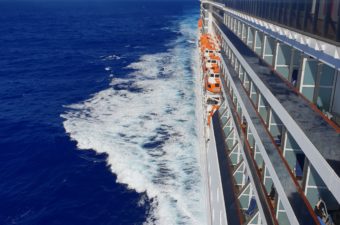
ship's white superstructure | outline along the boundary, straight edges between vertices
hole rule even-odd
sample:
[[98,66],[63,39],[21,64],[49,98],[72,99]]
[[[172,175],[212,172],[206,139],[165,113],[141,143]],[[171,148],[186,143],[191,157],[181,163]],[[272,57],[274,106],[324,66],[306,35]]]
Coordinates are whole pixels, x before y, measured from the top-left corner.
[[[203,125],[201,130],[205,141],[202,148],[202,162],[206,183],[207,206],[209,213],[209,224],[230,224],[234,225],[273,224],[283,225],[296,224],[324,224],[331,225],[340,223],[340,126],[340,56],[339,52],[340,32],[340,20],[326,14],[322,16],[319,8],[328,13],[340,8],[340,0],[305,0],[294,12],[292,8],[295,3],[267,1],[267,7],[277,11],[277,16],[267,10],[263,0],[237,0],[219,1],[203,0],[201,4],[201,17],[198,24],[200,35],[198,45],[200,52],[201,71],[199,75],[201,81],[200,92]],[[305,28],[306,32],[296,29],[302,21],[301,15],[305,15],[305,23],[316,27]],[[313,35],[309,30],[321,30],[330,32],[328,25],[339,34],[324,33]],[[310,23],[308,13],[319,13],[313,17]],[[288,20],[284,13],[294,18]]]

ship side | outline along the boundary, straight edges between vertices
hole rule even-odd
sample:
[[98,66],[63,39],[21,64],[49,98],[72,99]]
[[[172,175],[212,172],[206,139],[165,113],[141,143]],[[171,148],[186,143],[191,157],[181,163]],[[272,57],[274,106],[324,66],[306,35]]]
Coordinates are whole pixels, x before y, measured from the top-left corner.
[[201,161],[205,184],[208,224],[250,225],[259,224],[277,225],[314,224],[340,225],[340,57],[340,0],[273,1],[253,0],[222,0],[218,1],[202,0],[198,25],[199,33],[198,45],[200,66],[199,83],[197,87],[199,110],[202,114],[199,118],[200,133],[204,138],[201,144]]

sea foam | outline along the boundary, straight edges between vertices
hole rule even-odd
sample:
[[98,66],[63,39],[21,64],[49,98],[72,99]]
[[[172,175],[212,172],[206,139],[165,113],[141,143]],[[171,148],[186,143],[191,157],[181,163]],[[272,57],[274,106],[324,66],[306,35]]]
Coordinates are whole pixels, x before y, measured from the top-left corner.
[[76,143],[79,149],[92,149],[100,153],[107,153],[111,171],[117,175],[117,182],[125,184],[130,188],[140,193],[145,192],[149,199],[153,199],[152,209],[145,224],[205,224],[206,218],[203,186],[200,170],[200,153],[197,134],[195,110],[196,106],[195,91],[195,81],[200,82],[193,76],[199,76],[193,72],[198,66],[195,45],[186,40],[196,40],[196,31],[194,18],[190,17],[179,21],[177,27],[180,34],[177,39],[168,44],[169,51],[161,53],[144,55],[136,62],[130,64],[128,68],[134,70],[125,78],[113,78],[109,88],[100,92],[83,102],[67,106],[67,111],[63,114],[65,130]]

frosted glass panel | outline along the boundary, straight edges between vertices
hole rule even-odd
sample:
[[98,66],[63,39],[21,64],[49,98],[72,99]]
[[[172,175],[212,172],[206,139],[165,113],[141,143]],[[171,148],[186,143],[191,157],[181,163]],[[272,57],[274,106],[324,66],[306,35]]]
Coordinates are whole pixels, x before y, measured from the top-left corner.
[[319,90],[319,94],[317,100],[317,105],[318,107],[327,111],[329,111],[330,104],[332,92],[332,89],[330,88],[320,88]]
[[320,85],[325,86],[332,86],[333,84],[334,79],[335,71],[334,69],[326,65],[324,65],[323,64],[322,69],[320,80]]
[[305,87],[302,89],[302,93],[308,100],[313,101],[314,89],[314,87]]
[[306,61],[304,77],[303,82],[304,85],[315,85],[317,70],[317,62],[315,61],[308,61],[308,60]]

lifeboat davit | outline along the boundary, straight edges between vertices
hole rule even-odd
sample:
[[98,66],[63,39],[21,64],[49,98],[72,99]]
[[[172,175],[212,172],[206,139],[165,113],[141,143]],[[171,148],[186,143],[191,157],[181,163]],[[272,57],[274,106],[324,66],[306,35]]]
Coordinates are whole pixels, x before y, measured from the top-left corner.
[[206,101],[205,101],[207,105],[215,105],[220,106],[221,104],[221,95],[219,94],[210,94],[206,95]]
[[212,116],[213,116],[215,112],[219,109],[219,105],[208,105],[207,110],[208,116],[207,121],[207,125],[210,126]]

